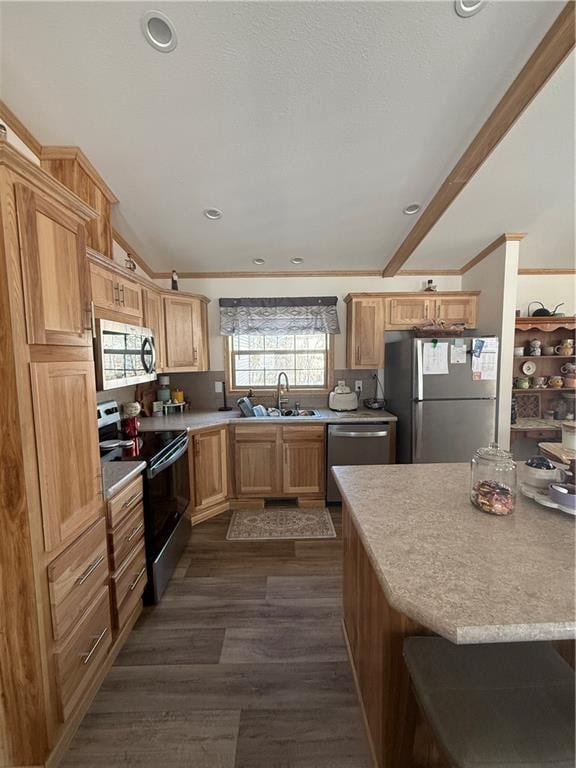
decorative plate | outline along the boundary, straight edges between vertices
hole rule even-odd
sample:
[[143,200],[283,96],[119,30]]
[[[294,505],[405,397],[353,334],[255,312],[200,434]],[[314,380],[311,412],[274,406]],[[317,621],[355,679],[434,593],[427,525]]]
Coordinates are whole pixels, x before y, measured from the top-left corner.
[[521,493],[531,499],[543,506],[559,510],[569,515],[576,516],[576,510],[570,507],[557,504],[550,499],[547,493],[538,488],[525,483],[520,484]]
[[533,375],[536,372],[537,368],[536,364],[532,361],[525,361],[521,366],[521,370],[524,375],[529,376]]

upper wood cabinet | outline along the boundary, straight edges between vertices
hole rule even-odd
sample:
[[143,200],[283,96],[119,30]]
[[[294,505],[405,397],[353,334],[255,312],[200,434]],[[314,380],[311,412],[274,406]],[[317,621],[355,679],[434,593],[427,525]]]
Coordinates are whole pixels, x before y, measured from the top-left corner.
[[384,367],[385,341],[385,330],[399,331],[410,330],[416,325],[422,325],[435,320],[441,320],[447,323],[464,323],[468,329],[476,327],[479,292],[419,292],[421,293],[349,294],[345,300],[348,304],[347,319],[347,367],[352,369],[379,368]]
[[164,353],[165,329],[162,299],[160,293],[152,289],[146,288],[142,288],[143,312],[143,320],[144,326],[152,330],[154,334],[156,353],[156,370],[159,372],[163,371],[165,354]]
[[78,147],[70,146],[42,147],[41,159],[41,167],[78,195],[87,204],[98,213],[97,218],[87,224],[87,246],[112,259],[112,243],[111,206],[116,203],[117,199],[85,155]]
[[108,319],[114,319],[131,323],[140,323],[143,315],[142,300],[142,290],[139,284],[126,278],[114,271],[98,264],[90,263],[90,274],[93,303],[98,316],[109,315]]
[[83,222],[39,192],[21,184],[15,184],[19,235],[21,247],[20,252],[25,304],[27,337],[30,344],[80,346],[92,346],[90,288],[86,259],[85,230]]
[[[40,482],[43,530],[46,550],[50,551],[70,537],[79,533],[103,513],[100,458],[96,425],[96,388],[93,362],[70,362],[31,362],[30,367]],[[64,409],[69,416],[63,419]]]
[[201,298],[182,296],[163,296],[165,331],[165,371],[171,372],[198,371],[204,371],[209,369],[207,320],[206,303]]
[[227,445],[227,427],[220,428],[199,433],[192,438],[193,454],[193,462],[192,473],[194,480],[194,511],[193,515],[202,512],[208,508],[226,501],[228,497],[228,468]]
[[383,341],[385,325],[385,300],[378,297],[355,297],[348,303],[347,326],[347,367],[359,369],[367,368],[371,369],[384,367],[384,345]]

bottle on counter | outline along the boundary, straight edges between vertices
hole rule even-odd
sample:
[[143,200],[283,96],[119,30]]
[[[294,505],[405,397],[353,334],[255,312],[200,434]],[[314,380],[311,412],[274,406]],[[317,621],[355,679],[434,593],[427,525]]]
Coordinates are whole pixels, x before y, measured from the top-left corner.
[[512,458],[511,453],[499,447],[497,443],[492,443],[487,447],[478,449],[471,460],[471,484],[470,497],[473,505],[485,512],[497,515],[507,515],[513,512],[515,506],[517,479],[516,464]]

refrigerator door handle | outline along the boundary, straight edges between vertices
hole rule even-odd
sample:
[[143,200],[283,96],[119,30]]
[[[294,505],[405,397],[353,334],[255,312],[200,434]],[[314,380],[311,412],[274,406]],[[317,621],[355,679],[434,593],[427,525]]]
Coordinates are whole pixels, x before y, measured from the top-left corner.
[[421,401],[415,404],[414,445],[414,451],[413,462],[418,463],[420,457],[420,453],[422,442],[422,436],[423,406]]
[[417,387],[416,398],[419,402],[423,400],[423,348],[421,340],[416,340],[416,356],[417,378]]

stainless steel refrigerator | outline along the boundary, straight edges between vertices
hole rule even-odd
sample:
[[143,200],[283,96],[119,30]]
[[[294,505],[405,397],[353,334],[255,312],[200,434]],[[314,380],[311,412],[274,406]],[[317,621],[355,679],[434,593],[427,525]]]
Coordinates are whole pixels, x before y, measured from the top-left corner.
[[[397,462],[402,463],[467,462],[478,447],[488,445],[495,438],[497,380],[474,380],[472,373],[472,350],[475,339],[471,337],[438,339],[438,343],[448,343],[447,373],[427,374],[424,367],[424,345],[433,340],[408,338],[386,343],[385,383],[387,408],[398,417],[397,432]],[[452,359],[463,356],[463,352],[452,354],[451,347],[466,347],[465,362],[452,363]]]

